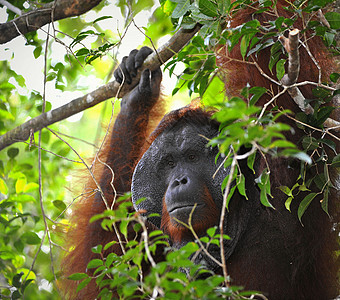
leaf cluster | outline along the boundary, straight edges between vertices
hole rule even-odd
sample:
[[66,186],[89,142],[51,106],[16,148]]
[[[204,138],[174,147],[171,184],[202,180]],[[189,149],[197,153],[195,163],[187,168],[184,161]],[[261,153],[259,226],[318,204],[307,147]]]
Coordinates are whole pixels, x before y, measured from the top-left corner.
[[[114,211],[109,210],[93,218],[92,221],[102,219],[102,227],[111,230],[116,225],[124,241],[121,245],[117,240],[104,245],[95,246],[92,250],[98,257],[90,261],[87,267],[89,273],[75,273],[68,278],[79,282],[77,291],[83,290],[93,279],[101,290],[98,296],[102,299],[114,299],[118,297],[122,299],[133,299],[137,297],[141,299],[147,299],[152,296],[161,299],[219,299],[223,297],[230,297],[230,299],[242,299],[253,294],[253,292],[242,291],[241,288],[232,286],[225,288],[220,287],[224,280],[222,276],[214,274],[201,265],[194,263],[195,254],[201,250],[197,243],[191,242],[179,249],[174,249],[169,246],[166,236],[159,230],[148,233],[148,239],[143,238],[130,240],[128,238],[127,228],[133,228],[133,236],[140,237],[142,228],[141,224],[142,220],[134,213],[128,213],[128,208],[132,203],[126,201]],[[219,246],[219,235],[215,227],[207,230],[207,235],[201,238],[201,243],[208,247],[213,244]],[[112,245],[118,245],[124,248],[123,254],[119,256],[111,252],[106,256],[105,255]],[[158,263],[151,263],[161,250],[166,258]],[[149,271],[145,272],[145,264],[151,267]]]

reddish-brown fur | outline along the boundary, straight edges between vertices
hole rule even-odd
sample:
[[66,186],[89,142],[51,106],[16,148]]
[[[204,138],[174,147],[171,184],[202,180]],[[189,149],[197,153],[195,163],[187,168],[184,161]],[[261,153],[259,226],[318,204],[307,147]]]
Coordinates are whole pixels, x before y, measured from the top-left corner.
[[[195,233],[199,236],[206,233],[207,228],[209,228],[218,225],[219,219],[220,214],[212,197],[207,187],[205,185],[203,195],[201,196],[204,201],[206,206],[198,212],[196,211],[199,215],[199,220],[195,221],[194,215],[192,218],[191,224],[193,229]],[[178,244],[184,241],[192,240],[192,234],[190,229],[182,224],[179,223],[175,220],[170,218],[164,199],[163,200],[163,206],[162,213],[161,228],[164,233],[169,235],[171,241]],[[185,225],[189,225],[189,214],[188,219]],[[193,210],[193,214],[195,214],[195,210]]]
[[[330,199],[331,205],[329,209],[332,220],[323,212],[318,201],[314,201],[303,218],[303,227],[296,218],[297,206],[308,193],[302,193],[292,202],[292,213],[288,212],[284,206],[287,196],[277,188],[281,186],[293,187],[299,175],[300,166],[296,165],[292,167],[287,159],[274,159],[268,156],[265,160],[259,156],[254,166],[258,177],[269,163],[273,199],[271,200],[277,211],[270,210],[259,218],[253,226],[258,226],[257,235],[253,232],[246,232],[247,245],[240,243],[229,260],[228,270],[235,284],[243,284],[246,288],[269,291],[272,299],[329,299],[336,296],[339,290],[337,279],[339,265],[334,256],[334,252],[337,248],[336,235],[332,228],[333,223],[339,219],[338,208],[339,192],[333,190]],[[266,87],[269,91],[273,91],[273,95],[264,95],[256,105],[262,106],[281,89],[259,73],[255,65],[243,62],[239,47],[238,45],[229,53],[226,47],[221,47],[217,52],[217,63],[221,70],[225,72],[225,83],[228,95],[239,95],[241,89],[247,85]],[[302,35],[301,40],[306,42],[322,71],[322,80],[329,81],[328,75],[335,71],[339,72],[339,67],[329,54],[320,38],[316,37],[310,38],[306,32],[306,36]],[[301,67],[298,82],[311,81],[318,82],[318,70],[305,48],[301,46],[299,50]],[[288,18],[292,17],[292,13],[282,8],[289,5],[290,1],[280,0],[277,3],[277,15],[265,13],[253,15],[258,20],[263,24],[271,20],[275,20],[278,15]],[[293,132],[285,132],[286,138],[299,145],[306,132],[297,128],[296,123],[287,117],[283,117],[279,120],[289,124],[294,128]],[[281,109],[289,109],[296,114],[301,111],[289,95],[285,92],[273,105],[277,105]],[[259,53],[255,59],[263,71],[272,78],[277,79],[268,69],[270,54],[270,49],[268,48]],[[252,19],[254,8],[248,8],[232,18],[231,27],[235,27]],[[314,99],[311,90],[316,86],[307,85],[299,87],[306,99]],[[282,244],[287,248],[287,256],[278,261],[276,256],[282,254]],[[301,18],[293,26],[303,30]],[[316,168],[309,171],[310,178],[319,172]],[[335,118],[340,115],[336,111],[332,114]],[[292,274],[288,281],[284,274]],[[252,272],[246,272],[250,265]],[[333,174],[333,182],[338,175]],[[249,248],[249,244],[253,243],[254,247]],[[307,35],[308,41],[304,40]]]
[[[72,207],[73,212],[70,221],[72,225],[69,229],[67,234],[66,247],[70,252],[64,257],[62,264],[63,277],[66,277],[74,273],[79,273],[86,272],[87,265],[90,260],[98,256],[91,252],[91,248],[99,244],[104,245],[113,240],[118,241],[116,234],[102,229],[99,221],[90,224],[90,219],[95,215],[102,213],[106,208],[104,202],[99,195],[97,186],[92,177],[89,175],[82,199]],[[122,154],[120,144],[123,140],[117,140],[117,135],[111,130],[96,161],[92,170],[93,176],[100,185],[109,207],[111,207],[115,197],[113,185],[118,196],[130,191],[132,173],[138,158],[142,155],[141,149],[131,144],[131,151]],[[66,298],[75,299],[95,299],[98,291],[93,280],[87,287],[77,294],[75,293],[77,282],[65,279],[61,283]],[[149,124],[146,130],[138,138],[144,142],[164,113],[164,102],[161,99],[151,111]],[[119,255],[123,254],[119,244],[114,244],[106,253],[113,252]],[[123,166],[118,169],[114,168],[114,160],[121,160],[130,162],[130,164]],[[139,123],[137,119],[136,123],[142,128],[144,120]],[[132,225],[129,230],[133,235]],[[125,139],[123,134],[120,139]],[[111,166],[112,171],[106,166]],[[126,158],[127,154],[132,157]],[[115,203],[113,209],[117,207]],[[153,227],[149,223],[148,227]],[[114,178],[112,172],[114,170]]]
[[[327,286],[329,297],[334,297],[337,288],[336,275],[339,265],[333,261],[333,252],[336,247],[334,235],[330,234],[332,224],[326,214],[321,211],[320,206],[315,200],[303,218],[304,228],[292,216],[297,211],[298,199],[292,203],[292,214],[284,208],[285,195],[276,188],[282,185],[293,186],[299,173],[298,169],[289,168],[288,162],[282,159],[276,160],[267,158],[271,168],[271,176],[273,201],[276,211],[270,209],[251,225],[257,228],[256,232],[247,232],[242,242],[236,248],[228,263],[228,271],[236,284],[244,285],[248,288],[261,290],[262,288],[273,291],[273,299],[284,299],[284,294],[275,294],[275,291],[287,290],[286,299],[324,299],[325,294],[318,293]],[[86,267],[89,261],[97,256],[91,252],[91,247],[118,239],[114,233],[102,230],[99,222],[89,224],[89,218],[104,211],[105,206],[102,200],[95,197],[97,186],[90,177],[83,199],[73,207],[73,215],[70,222],[73,226],[69,231],[67,240],[69,249],[73,250],[66,256],[63,265],[64,276],[79,272],[86,272]],[[229,94],[236,94],[248,83],[252,86],[263,86],[275,92],[279,89],[260,74],[255,66],[234,60],[243,60],[237,46],[228,54],[226,48],[222,46],[217,52],[218,64],[226,73],[226,87]],[[134,156],[127,159],[133,163],[114,170],[114,179],[113,184],[117,192],[121,194],[130,190],[131,174],[137,160],[159,134],[176,123],[184,114],[196,114],[196,108],[187,107],[182,110],[168,115],[145,143],[142,150],[131,145],[132,151],[127,152]],[[321,40],[313,37],[307,42],[322,70],[329,74],[336,64],[329,57]],[[102,189],[110,207],[114,199],[114,194],[111,186],[112,174],[106,167],[97,160],[94,169],[94,174]],[[318,71],[305,49],[300,48],[301,66],[299,81],[317,81]],[[100,160],[111,166],[114,160],[127,154],[120,152],[120,140],[107,140],[100,154]],[[71,299],[94,299],[98,291],[93,282],[76,296],[75,291],[76,283],[65,280],[63,288]],[[186,233],[182,233],[170,220],[166,211],[163,211],[162,225],[172,238],[181,240]],[[230,25],[234,27],[251,19],[254,10],[250,7],[234,17]],[[277,106],[296,112],[300,111],[287,94],[277,99]],[[268,48],[258,55],[256,60],[266,74],[271,75],[268,67]],[[296,143],[304,133],[299,131],[291,120],[282,120],[296,127],[295,135],[288,133],[287,137]],[[290,13],[281,8],[288,1],[280,0],[278,4],[278,14],[290,17]],[[275,257],[280,254],[282,243],[291,253],[279,261]],[[255,15],[261,23],[277,17],[266,14]],[[256,170],[259,175],[266,164],[262,158],[256,161]],[[307,98],[311,96],[311,86],[301,87],[302,92]],[[109,250],[121,255],[120,245],[116,244]],[[292,269],[291,284],[285,277],[288,268]],[[282,241],[282,235],[294,231],[294,237],[290,237]],[[145,140],[150,130],[138,136],[139,140]],[[271,97],[263,97],[258,104],[262,105]],[[279,234],[275,235],[270,228],[275,228]],[[200,231],[204,229],[194,224],[196,230]],[[279,288],[277,283],[280,276],[282,284]],[[162,112],[159,105],[154,111]],[[156,117],[150,117],[150,121],[157,121]],[[231,203],[231,209],[238,203]],[[333,201],[338,198],[333,193]],[[334,208],[330,207],[331,213],[334,213]],[[211,202],[211,198],[207,196],[207,201]],[[212,222],[212,217],[207,220]]]

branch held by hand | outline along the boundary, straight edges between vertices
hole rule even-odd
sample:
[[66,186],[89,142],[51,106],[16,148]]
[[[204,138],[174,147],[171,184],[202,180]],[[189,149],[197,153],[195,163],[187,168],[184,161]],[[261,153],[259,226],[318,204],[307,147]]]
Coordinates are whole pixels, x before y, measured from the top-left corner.
[[[127,86],[122,85],[115,81],[109,83],[100,87],[94,91],[83,96],[73,100],[66,104],[60,107],[42,114],[28,121],[8,132],[0,137],[0,151],[16,142],[25,141],[35,132],[43,128],[74,115],[86,109],[94,106],[112,97],[122,97],[131,89]],[[158,50],[150,55],[146,60],[131,84],[136,85],[139,81],[142,70],[148,68],[151,70],[155,70],[161,65],[182,49],[199,30],[201,25],[196,25],[193,29],[189,30],[181,29],[172,36],[169,41]]]

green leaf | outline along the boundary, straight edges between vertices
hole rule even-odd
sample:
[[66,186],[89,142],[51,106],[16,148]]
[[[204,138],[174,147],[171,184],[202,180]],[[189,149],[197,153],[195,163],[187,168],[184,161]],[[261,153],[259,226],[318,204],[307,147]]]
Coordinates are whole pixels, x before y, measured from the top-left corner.
[[334,167],[340,167],[340,154],[339,154],[335,156],[332,161],[331,165]]
[[37,245],[41,243],[41,240],[37,234],[33,232],[26,232],[21,236],[21,240],[27,244],[32,245]]
[[110,18],[114,18],[111,16],[104,16],[100,17],[94,20],[93,23],[94,24],[102,20],[109,19]]
[[219,15],[218,12],[218,8],[216,4],[209,0],[199,0],[199,8],[200,12],[207,16],[212,17],[216,17]]
[[334,107],[326,106],[325,107],[321,107],[319,111],[317,113],[317,125],[322,126],[322,125],[330,115],[333,110],[335,109]]
[[254,95],[250,98],[249,105],[255,105],[261,96],[266,93],[267,89],[263,87],[252,87],[251,89],[250,87],[249,93]]
[[67,206],[66,205],[62,200],[55,200],[54,199],[53,204],[58,210],[63,211],[65,210]]
[[24,291],[29,284],[34,281],[36,280],[33,279],[29,279],[25,281],[22,287],[22,291]]
[[274,208],[269,201],[267,195],[271,195],[270,177],[270,173],[269,173],[266,168],[262,173],[255,181],[257,182],[260,189],[260,200],[263,205],[267,207]]
[[23,272],[19,272],[21,273],[17,274],[13,277],[12,284],[14,287],[19,288],[20,288],[21,284],[21,277],[22,277],[24,273]]
[[270,59],[268,66],[270,71],[272,72],[272,69],[276,63],[279,59],[281,54],[282,54],[282,44],[279,42],[277,42],[273,44],[270,50],[271,54]]
[[336,12],[327,12],[326,14],[325,12],[325,17],[329,23],[331,28],[336,30],[340,29],[340,14]]
[[149,234],[149,238],[156,236],[163,235],[163,231],[159,230],[155,230],[153,231]]
[[76,291],[78,292],[88,285],[90,283],[91,279],[89,276],[88,278],[84,279],[77,287]]
[[88,274],[84,273],[73,273],[75,274],[71,274],[68,278],[70,280],[81,280],[89,277]]
[[127,233],[128,231],[127,229],[129,221],[127,220],[121,220],[120,224],[119,225],[120,230],[122,234],[126,237],[127,237]]
[[277,62],[276,67],[276,74],[278,79],[281,80],[283,77],[285,73],[285,69],[284,67],[286,60],[287,59],[281,59]]
[[16,89],[16,87],[12,84],[8,82],[2,82],[0,85],[0,90],[8,90],[8,91]]
[[218,9],[221,15],[226,15],[226,14],[229,10],[230,9],[231,1],[229,0],[219,0],[218,2],[217,0]]
[[34,49],[33,54],[36,59],[37,59],[40,55],[42,51],[42,47],[40,46],[38,46]]
[[248,157],[247,161],[247,165],[249,169],[253,171],[255,174],[254,165],[254,164],[256,156],[256,152],[254,153]]
[[112,241],[108,243],[104,246],[104,251],[108,249],[117,243],[117,241]]
[[208,236],[213,237],[215,235],[217,228],[216,227],[212,227],[208,229],[207,232]]
[[7,195],[8,191],[8,188],[6,183],[1,177],[0,180],[0,193],[4,194],[2,195]]
[[15,120],[14,116],[9,112],[6,110],[0,109],[0,120],[4,120],[6,119],[11,120]]
[[248,198],[246,194],[245,183],[245,176],[241,173],[239,178],[240,178],[237,186],[239,193],[243,196],[248,200]]
[[281,28],[284,21],[284,18],[285,17],[282,16],[278,17],[275,21],[275,26],[280,32],[281,30]]
[[298,217],[302,225],[302,221],[301,219],[306,210],[309,206],[314,198],[316,197],[317,193],[310,193],[302,200],[298,208]]
[[228,210],[229,204],[229,203],[231,199],[234,194],[234,192],[236,188],[236,186],[232,186],[234,187],[230,188],[229,193],[227,197],[226,209],[227,208]]
[[290,206],[293,199],[293,197],[289,197],[285,202],[285,206],[288,211],[290,211]]
[[18,195],[15,199],[16,199],[16,201],[23,203],[31,202],[35,202],[36,200],[32,195],[26,194],[22,194]]
[[340,74],[338,73],[333,73],[331,74],[330,75],[330,80],[334,83],[336,83],[339,78],[340,78]]
[[19,149],[17,148],[11,148],[7,150],[7,153],[8,157],[12,158],[12,159],[16,157],[19,153]]
[[190,5],[190,0],[182,0],[178,2],[177,5],[172,14],[172,18],[174,18],[176,19],[181,17],[185,15],[189,9]]
[[103,265],[103,261],[100,259],[93,259],[88,263],[87,268],[89,269],[96,268]]
[[272,205],[269,201],[267,195],[266,189],[263,186],[261,189],[260,196],[260,200],[263,205],[267,207],[274,208]]
[[292,196],[292,191],[289,187],[285,186],[279,186],[279,189],[288,196]]
[[323,194],[324,197],[323,198],[321,201],[321,206],[324,211],[329,215],[328,206],[329,201],[328,203],[329,190],[330,189],[326,188]]
[[244,59],[247,52],[247,49],[249,45],[250,39],[250,35],[245,35],[241,38],[240,47],[240,51],[243,58]]
[[280,148],[293,148],[297,147],[293,143],[286,140],[276,140],[268,147],[273,148],[275,147]]
[[314,150],[318,148],[319,147],[319,143],[318,142],[314,137],[310,136],[305,136],[302,141],[302,145],[304,150],[307,151]]
[[98,245],[94,247],[93,246],[91,250],[93,253],[100,254],[101,253],[103,246],[102,245]]
[[27,193],[35,190],[39,188],[39,184],[35,183],[36,182],[33,182],[26,184],[24,188],[23,192]]
[[76,55],[77,57],[80,56],[88,55],[90,52],[87,48],[83,48],[79,49],[77,52],[76,50]]
[[211,81],[204,93],[201,101],[206,105],[210,107],[222,105],[224,102],[226,98],[225,91],[225,87],[223,81],[217,76],[215,76]]
[[58,75],[54,72],[51,72],[47,74],[46,79],[47,82],[50,81],[54,80],[57,76]]
[[[197,22],[193,19],[191,17],[185,16],[182,21],[181,26],[181,28],[186,29],[193,29],[195,26]],[[173,71],[174,68],[171,70]],[[172,66],[174,67],[176,66]]]
[[110,253],[106,258],[105,265],[108,269],[112,264],[113,262],[117,257],[117,255],[115,253]]
[[335,33],[328,32],[327,31],[324,35],[325,40],[328,46],[332,45],[334,41],[335,37]]
[[166,0],[162,6],[162,9],[164,13],[168,16],[170,16],[172,13],[176,5],[176,3],[175,3],[170,0]]

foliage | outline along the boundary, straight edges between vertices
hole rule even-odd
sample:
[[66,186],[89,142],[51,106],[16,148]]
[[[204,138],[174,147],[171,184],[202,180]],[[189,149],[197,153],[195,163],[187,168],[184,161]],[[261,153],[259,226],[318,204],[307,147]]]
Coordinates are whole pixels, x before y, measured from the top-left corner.
[[[0,153],[0,265],[1,294],[3,297],[11,295],[12,299],[20,299],[25,292],[27,299],[45,299],[45,297],[56,298],[46,291],[37,289],[39,285],[43,285],[47,288],[54,279],[51,269],[51,250],[44,232],[44,217],[40,207],[38,158],[38,150],[36,146],[21,143],[4,150]],[[45,131],[41,137],[43,149],[53,149],[54,156],[44,151],[41,156],[42,166],[42,172],[50,176],[42,176],[42,184],[48,188],[44,194],[48,201],[44,201],[44,208],[50,220],[45,220],[54,232],[54,242],[59,244],[61,240],[57,233],[62,227],[59,217],[66,207],[62,200],[65,196],[65,190],[59,187],[66,185],[65,177],[60,174],[67,174],[71,169],[71,163],[63,158],[71,150],[59,140],[52,136],[51,132]],[[33,117],[41,113],[42,98],[40,94],[35,92],[20,94],[16,92],[18,86],[24,87],[25,81],[22,77],[11,70],[7,62],[1,62],[1,110],[2,117],[1,130],[2,135],[9,128],[21,124],[29,117]],[[32,140],[39,141],[38,135],[33,135]],[[15,84],[9,83],[11,77],[15,79]],[[12,285],[12,296],[9,289]],[[31,265],[33,270],[29,272]],[[56,262],[54,257],[53,266]],[[51,220],[55,220],[55,225]]]
[[[178,77],[177,87],[173,91],[173,95],[187,88],[190,96],[200,96],[205,104],[219,109],[215,117],[221,124],[221,135],[212,141],[227,158],[225,164],[232,165],[239,149],[243,146],[248,147],[248,163],[251,168],[254,161],[254,149],[270,156],[283,156],[300,158],[301,164],[300,176],[293,187],[282,186],[281,190],[287,195],[286,206],[288,210],[298,194],[308,190],[315,183],[319,190],[308,193],[299,205],[298,214],[300,220],[311,202],[321,194],[321,207],[328,213],[328,195],[333,186],[329,178],[331,168],[340,168],[340,156],[336,152],[334,142],[325,134],[319,137],[312,136],[313,127],[322,130],[324,121],[330,116],[331,108],[327,105],[336,91],[331,92],[326,88],[317,88],[313,91],[316,98],[309,100],[315,110],[311,116],[301,113],[296,117],[307,134],[302,142],[304,153],[284,139],[282,131],[290,129],[285,125],[277,122],[278,116],[290,113],[276,108],[265,112],[255,106],[259,98],[268,91],[261,87],[244,88],[242,96],[251,100],[247,106],[239,97],[224,98],[224,85],[219,78],[214,51],[217,44],[227,44],[230,49],[240,42],[241,53],[245,61],[265,48],[270,48],[272,53],[269,68],[275,75],[274,80],[281,79],[285,71],[286,58],[282,58],[284,50],[276,38],[294,25],[294,20],[280,16],[270,24],[262,25],[255,19],[234,29],[228,28],[227,21],[234,12],[255,2],[246,0],[231,1],[227,0],[161,0],[161,7],[156,9],[145,30],[154,43],[161,37],[180,27],[191,29],[198,21],[202,26],[200,32],[181,52],[165,65],[170,75],[174,76],[176,63],[185,64],[185,70]],[[71,170],[79,167],[80,163],[73,150],[62,139],[46,129],[39,134],[33,134],[27,143],[18,143],[0,152],[0,298],[24,299],[60,299],[57,291],[58,268],[62,242],[61,234],[67,230],[66,210],[73,201],[69,191]],[[234,287],[218,288],[225,278],[215,275],[205,279],[204,285],[198,275],[205,272],[204,268],[192,264],[190,257],[197,249],[198,245],[190,244],[176,252],[170,251],[165,238],[159,231],[150,235],[150,244],[140,241],[131,241],[127,246],[126,254],[120,257],[111,254],[105,258],[91,261],[88,267],[93,270],[98,284],[104,288],[101,293],[102,299],[110,299],[112,289],[116,288],[121,298],[129,298],[135,290],[140,292],[143,298],[157,293],[163,299],[213,299],[221,297],[239,298],[251,294]],[[107,81],[115,64],[115,52],[124,40],[124,33],[111,31],[115,24],[105,10],[110,3],[104,2],[95,10],[98,14],[56,22],[58,28],[45,51],[45,41],[36,31],[26,35],[25,46],[33,51],[30,59],[38,61],[46,56],[46,83],[52,83],[55,90],[65,92],[87,90],[89,82],[83,83],[84,79],[92,74]],[[45,111],[50,110],[56,106],[48,94],[45,101],[44,92],[26,88],[30,78],[25,78],[15,70],[9,61],[0,61],[0,135],[10,130]],[[84,139],[97,134],[93,124],[98,123],[100,132],[102,128],[98,119],[109,119],[112,111],[105,104],[85,114],[77,124],[66,120],[49,128]],[[335,38],[340,22],[339,13],[328,12],[324,15],[330,26],[326,26],[319,21],[312,20],[306,25],[314,34],[320,36],[332,52],[339,54]],[[138,13],[149,10],[155,5],[153,1],[121,1],[116,3],[125,19],[124,29],[128,28]],[[144,276],[143,286],[140,280],[141,262],[151,260],[145,253],[146,246],[154,254],[157,245],[168,249],[165,262],[158,262],[150,274]],[[139,218],[127,213],[122,205],[120,212],[107,211],[104,215],[108,229],[114,221],[142,228]],[[333,1],[327,0],[313,0],[302,6],[306,1],[294,1],[294,9],[298,15],[313,13]],[[271,207],[269,172],[269,168],[257,179],[261,192],[261,203]],[[50,1],[31,1],[15,0],[10,3],[24,12]],[[244,195],[244,177],[235,164],[237,169],[230,176],[239,183],[229,190],[228,200],[236,188]],[[94,148],[71,138],[71,145],[83,156],[91,156]],[[306,171],[320,162],[324,168],[313,178],[306,178]],[[70,278],[81,282],[78,289],[84,287],[91,278],[86,274],[75,274]],[[259,1],[260,13],[271,9],[274,1]],[[56,44],[64,46],[64,54],[58,59],[53,51]],[[7,9],[7,21],[13,20],[17,15]],[[100,256],[107,246],[92,249]],[[219,242],[213,234],[208,234],[211,239],[203,243]],[[190,277],[179,270],[184,267],[189,268]],[[331,74],[331,80],[336,83],[340,74]],[[39,146],[42,150],[39,163]],[[151,44],[145,36],[145,44]],[[226,177],[224,188],[229,184]]]
[[[124,202],[116,211],[108,210],[100,215],[93,217],[91,221],[103,219],[102,226],[108,230],[113,230],[113,224],[120,227],[122,234],[121,239],[128,239],[126,228],[132,224],[137,236],[143,231],[144,239],[128,241],[125,246],[125,253],[119,257],[114,253],[105,256],[104,252],[117,242],[111,242],[104,246],[100,245],[91,250],[101,258],[92,259],[86,267],[94,272],[92,276],[86,273],[74,273],[68,278],[79,282],[77,291],[83,289],[93,279],[101,289],[99,296],[103,299],[114,299],[116,292],[121,299],[133,298],[136,294],[142,299],[149,299],[151,295],[160,299],[218,299],[228,297],[232,299],[242,299],[255,293],[244,291],[238,287],[220,288],[225,277],[213,274],[202,266],[195,264],[191,259],[200,248],[196,243],[192,242],[177,250],[171,249],[167,241],[167,237],[159,230],[147,233],[142,219],[134,213],[128,213],[128,207],[133,204]],[[207,232],[207,236],[200,239],[202,245],[208,249],[209,245],[214,244],[219,245],[219,239],[220,235],[216,233],[216,228],[210,228]],[[158,247],[165,251],[165,261],[155,263],[154,258]],[[143,274],[143,266],[144,262],[153,264],[150,273]],[[212,275],[205,279],[206,274]]]

